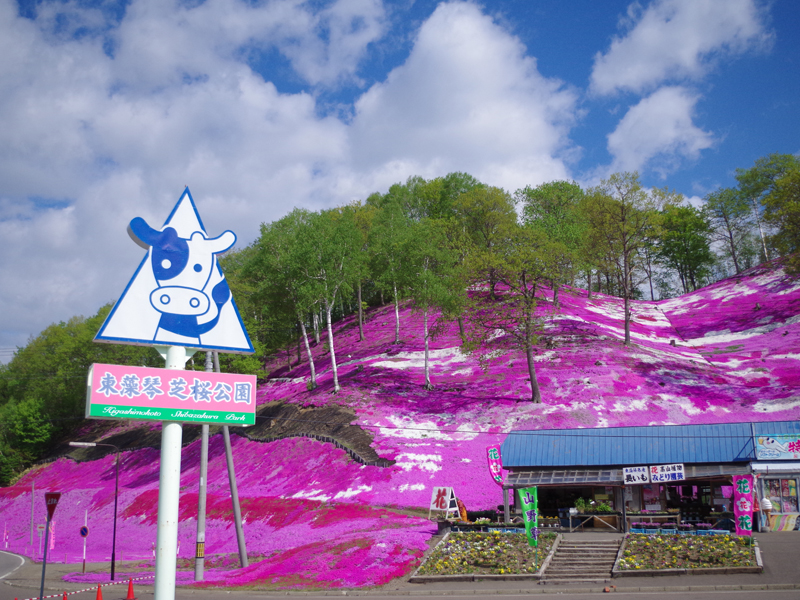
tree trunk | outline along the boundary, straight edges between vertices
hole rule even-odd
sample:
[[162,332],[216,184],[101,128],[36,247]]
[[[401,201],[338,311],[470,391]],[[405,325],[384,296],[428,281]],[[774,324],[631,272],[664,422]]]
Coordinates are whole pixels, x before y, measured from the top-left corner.
[[423,311],[423,321],[424,343],[424,365],[425,385],[425,389],[432,390],[434,386],[431,384],[429,368],[429,346],[428,323],[428,311],[427,307]]
[[315,370],[315,366],[311,350],[306,327],[302,319],[301,318],[300,323],[302,336],[305,346],[308,358],[310,370],[310,380],[313,388],[317,387]]
[[333,308],[332,303],[328,303],[326,299],[326,316],[328,336],[328,343],[330,354],[333,377],[334,385],[334,393],[338,393],[340,390],[338,379],[338,374],[334,346],[331,315]]
[[358,314],[359,337],[359,341],[364,341],[363,322],[362,294],[362,286],[361,281],[359,278],[357,290]]
[[623,269],[621,285],[624,298],[624,343],[626,346],[630,345],[630,306],[631,284],[631,273],[629,273],[629,264],[627,255],[623,255]]
[[394,285],[394,295],[395,315],[396,319],[395,328],[395,337],[394,344],[400,344],[399,335],[400,322],[399,315],[399,301],[397,293],[397,289],[396,284],[392,284]]
[[587,276],[588,286],[587,284],[588,292],[588,299],[592,299],[592,271],[590,268],[587,272]]
[[319,328],[320,321],[318,312],[314,310],[313,315],[313,323],[315,342],[316,346],[320,344],[320,326]]
[[458,316],[460,317],[457,317],[457,321],[459,329],[459,334],[462,341],[463,342],[465,338],[465,334],[464,321],[462,316]]
[[559,291],[559,286],[557,281],[553,279],[552,283],[553,293],[553,306],[557,308],[559,305],[559,301],[558,297]]
[[526,353],[527,363],[531,385],[531,401],[534,403],[541,403],[541,393],[536,375],[534,361],[532,344],[528,343],[526,349]]
[[765,260],[769,261],[769,255],[765,241],[765,237],[762,225],[761,220],[755,198],[750,198],[753,205],[754,212],[758,226],[762,243],[762,246]]

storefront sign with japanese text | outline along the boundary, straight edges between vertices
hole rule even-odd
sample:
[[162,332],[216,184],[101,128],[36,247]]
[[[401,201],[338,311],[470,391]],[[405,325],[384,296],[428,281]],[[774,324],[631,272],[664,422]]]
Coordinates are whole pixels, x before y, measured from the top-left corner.
[[253,425],[255,421],[255,402],[256,376],[246,375],[99,364],[94,364],[89,371],[86,411],[85,418],[106,419],[123,419],[194,422],[224,425]]
[[650,478],[652,483],[664,483],[676,481],[685,481],[684,464],[670,464],[668,465],[658,465],[650,466]]
[[636,466],[634,467],[623,467],[624,484],[628,485],[645,484],[650,483],[650,476],[648,466]]
[[487,456],[490,473],[495,482],[502,487],[504,480],[500,445],[495,445],[487,447]]
[[758,436],[755,439],[756,453],[757,459],[762,460],[766,459],[773,460],[793,460],[800,459],[800,435],[796,434],[778,434],[780,435]]
[[735,475],[733,479],[734,505],[734,513],[736,532],[737,535],[752,536],[752,521],[754,509],[753,496],[754,488],[752,475]]
[[524,488],[519,491],[520,495],[524,522],[529,545],[532,547],[538,547],[538,537],[539,533],[538,524],[538,494],[537,487]]

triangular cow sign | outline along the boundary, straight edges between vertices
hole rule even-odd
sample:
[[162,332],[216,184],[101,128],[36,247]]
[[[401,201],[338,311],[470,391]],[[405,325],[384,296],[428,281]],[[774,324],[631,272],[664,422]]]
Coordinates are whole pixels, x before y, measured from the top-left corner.
[[217,259],[218,255],[233,247],[237,239],[233,232],[227,231],[211,239],[207,234],[187,187],[172,212],[160,230],[152,227],[139,217],[133,219],[128,226],[128,233],[135,243],[147,249],[147,253],[95,338],[96,341],[138,345],[169,345],[234,353],[253,353],[254,350]]

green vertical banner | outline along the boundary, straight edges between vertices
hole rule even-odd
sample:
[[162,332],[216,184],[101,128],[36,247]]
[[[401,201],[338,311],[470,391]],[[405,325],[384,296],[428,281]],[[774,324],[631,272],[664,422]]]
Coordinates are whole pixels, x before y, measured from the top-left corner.
[[538,537],[539,533],[538,524],[538,494],[537,487],[531,487],[520,490],[520,496],[522,500],[522,506],[523,516],[528,542],[531,547],[538,547]]

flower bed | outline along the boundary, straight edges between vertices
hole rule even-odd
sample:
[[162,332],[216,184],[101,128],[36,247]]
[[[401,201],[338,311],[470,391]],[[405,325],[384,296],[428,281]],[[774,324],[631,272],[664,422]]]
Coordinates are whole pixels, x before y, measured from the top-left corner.
[[418,571],[416,575],[450,575],[473,574],[477,575],[498,574],[531,574],[536,573],[552,547],[557,534],[549,533],[539,535],[538,563],[534,565],[536,550],[528,545],[526,534],[495,533],[453,533],[437,547]]
[[757,566],[754,548],[747,538],[726,535],[698,537],[692,536],[630,534],[626,541],[626,546],[618,566],[619,570],[649,570],[748,567]]

